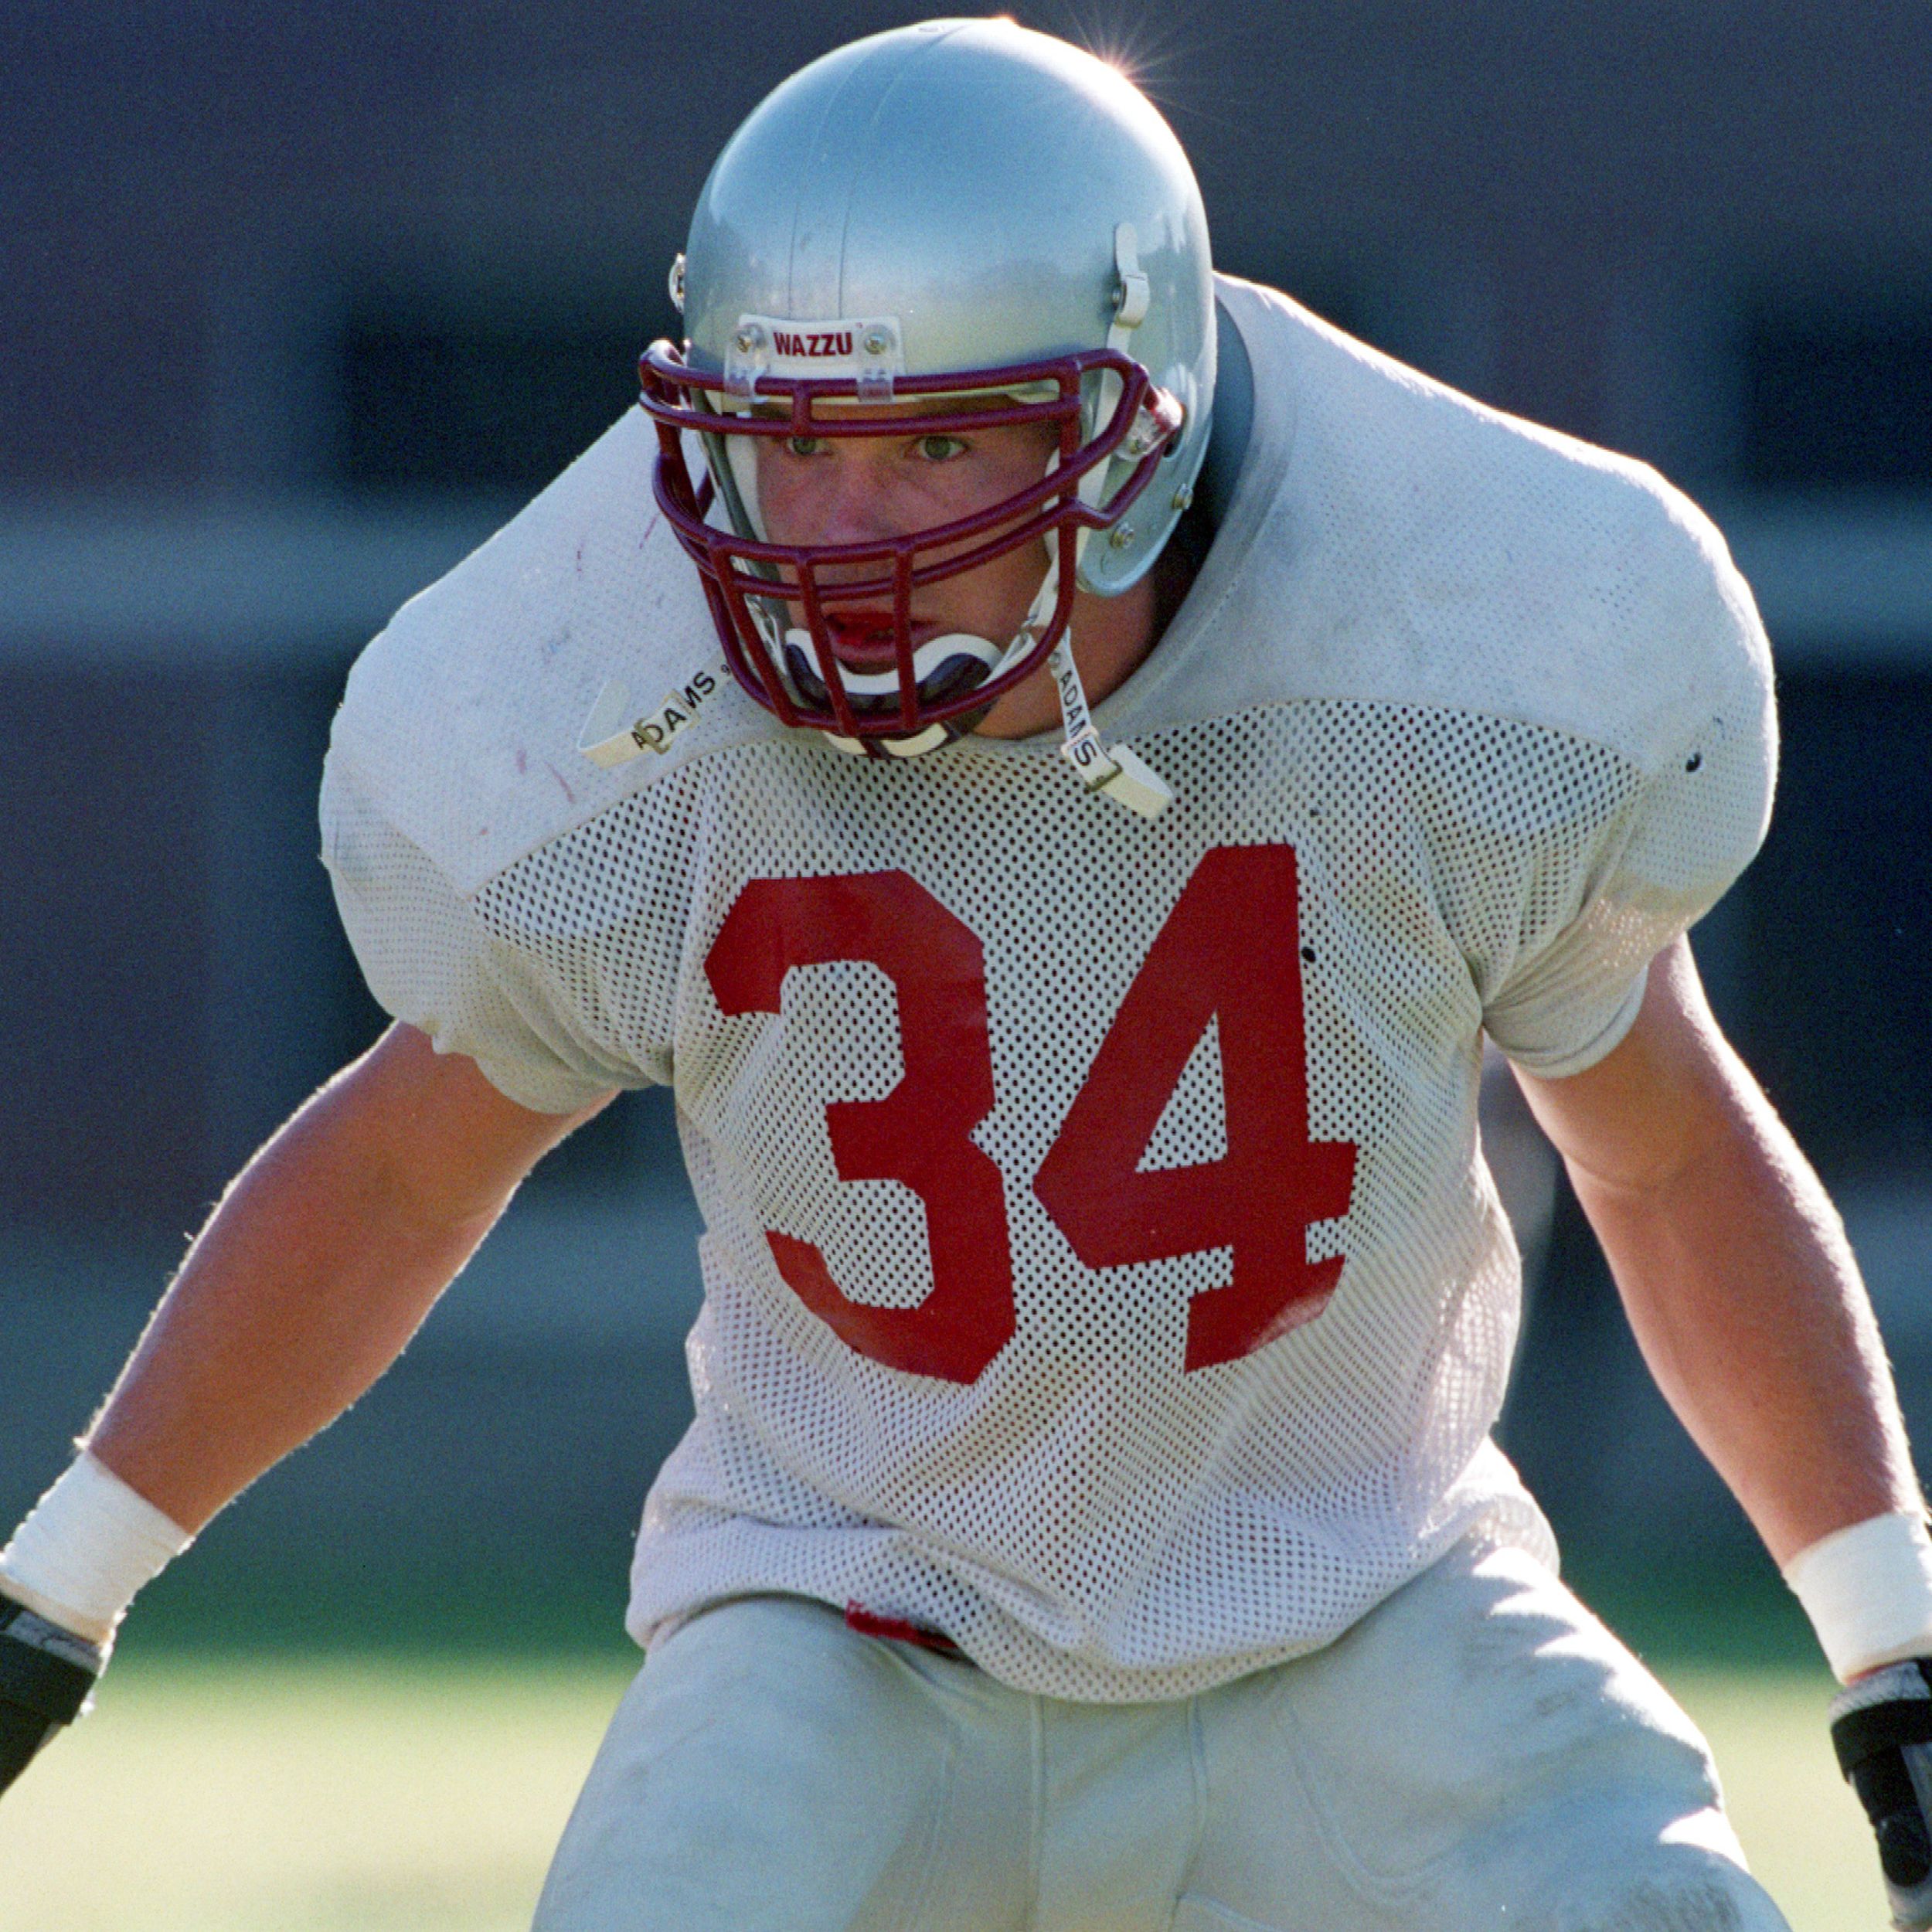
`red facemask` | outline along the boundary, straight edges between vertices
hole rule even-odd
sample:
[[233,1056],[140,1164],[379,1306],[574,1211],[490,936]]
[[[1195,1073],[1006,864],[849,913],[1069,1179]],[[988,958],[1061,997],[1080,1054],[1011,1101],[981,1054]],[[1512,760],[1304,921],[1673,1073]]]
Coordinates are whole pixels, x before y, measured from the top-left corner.
[[[818,729],[880,756],[942,726],[951,736],[1043,664],[1066,630],[1074,598],[1080,532],[1111,530],[1149,484],[1182,421],[1182,410],[1138,363],[1115,349],[1093,350],[1012,367],[894,380],[890,401],[1017,392],[1015,400],[992,408],[929,415],[818,414],[820,403],[882,400],[857,378],[787,378],[760,373],[747,388],[693,368],[675,345],[660,340],[640,359],[643,406],[658,430],[655,498],[700,574],[730,671],[745,690],[788,726]],[[1058,433],[1057,461],[1039,482],[968,517],[896,538],[838,545],[781,545],[709,522],[713,481],[695,484],[682,448],[683,431],[721,440],[734,437],[876,437],[903,436],[912,420],[921,435],[964,435],[1012,424],[1049,423]],[[1039,603],[1014,640],[941,639],[916,653],[910,609],[914,591],[1043,540],[1052,546],[1050,606]],[[887,639],[880,606],[889,606],[893,672],[859,679],[840,665],[833,632],[856,628]],[[1118,392],[1107,420],[1083,440],[1083,385]],[[1117,454],[1135,465],[1104,502],[1080,488]],[[751,400],[784,405],[786,413],[753,414]],[[728,395],[740,410],[718,405]]]

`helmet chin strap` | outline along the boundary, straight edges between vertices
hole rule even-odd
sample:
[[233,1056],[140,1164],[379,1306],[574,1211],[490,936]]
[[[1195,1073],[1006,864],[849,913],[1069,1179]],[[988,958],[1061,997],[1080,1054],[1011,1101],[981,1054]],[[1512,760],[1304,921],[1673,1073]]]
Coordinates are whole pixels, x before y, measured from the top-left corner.
[[[961,631],[944,635],[916,648],[911,658],[914,685],[922,687],[951,660],[964,659],[982,666],[988,677],[998,668],[1002,654],[988,640]],[[841,670],[842,683],[849,696],[888,702],[896,700],[900,687],[896,666],[873,674]],[[804,631],[794,628],[787,633],[787,645],[805,653],[811,651],[811,639]]]
[[[1063,632],[1047,659],[1062,713],[1063,753],[1088,791],[1104,793],[1142,818],[1157,818],[1173,801],[1174,792],[1164,780],[1124,744],[1105,745],[1094,721],[1073,651],[1070,626]],[[580,737],[579,751],[600,767],[614,767],[645,750],[668,751],[675,734],[691,723],[704,699],[726,681],[723,665],[709,670],[665,700],[655,713],[634,718],[627,689],[616,679],[607,681]],[[1025,622],[1002,652],[988,640],[965,633],[949,633],[919,648],[913,654],[913,675],[922,682],[951,663],[978,665],[984,683],[1033,644],[1047,626],[1058,595],[1058,555],[1049,563]],[[956,719],[935,723],[913,737],[874,740],[889,756],[912,758],[936,749],[970,729]],[[896,668],[875,673],[841,672],[844,688],[851,696],[887,702],[896,699],[900,683]],[[778,645],[781,669],[796,685],[801,670],[813,664],[810,634],[791,628]],[[857,740],[826,731],[821,734],[840,750],[862,756],[867,747]],[[767,643],[777,642],[777,626],[760,621]]]
[[[1106,746],[1095,726],[1073,651],[1070,624],[1060,636],[1047,659],[1061,711],[1063,734],[1061,750],[1087,791],[1104,793],[1143,818],[1156,818],[1173,802],[1174,793],[1161,776],[1125,745]],[[985,666],[985,682],[1032,646],[1048,623],[1058,596],[1059,560],[1057,553],[1050,561],[1025,622],[1002,653],[988,640],[964,633],[950,634],[920,648],[913,658],[915,677],[923,680],[949,660],[971,657]],[[962,733],[942,722],[912,738],[876,740],[890,756],[919,757]],[[841,673],[849,695],[889,701],[899,694],[896,669],[872,674]],[[842,750],[860,754],[865,748],[859,741],[827,733],[828,740]],[[801,652],[810,650],[811,640],[805,631],[788,631],[786,643]]]
[[[1063,736],[1061,750],[1087,790],[1105,794],[1144,818],[1158,818],[1174,801],[1174,792],[1164,779],[1124,743],[1107,747],[1093,720],[1073,649],[1071,624],[1063,631],[1046,660],[1053,680],[1062,716]],[[1049,566],[1041,594],[1049,609],[1056,592],[1059,565],[1057,554]],[[1080,532],[1083,542],[1090,532]]]
[[[955,631],[916,648],[911,661],[915,686],[923,692],[930,682],[951,689],[967,690],[988,680],[1000,667],[1003,655],[988,639]],[[845,696],[885,708],[896,703],[901,686],[896,667],[868,674],[842,668],[838,673]],[[809,633],[795,627],[786,630],[781,668],[794,688],[822,684]],[[965,720],[937,721],[912,737],[874,740],[888,755],[905,757],[920,756],[961,735]],[[862,756],[866,747],[858,740],[828,731],[821,733],[835,748]]]
[[[1105,794],[1145,818],[1157,818],[1172,803],[1174,793],[1163,779],[1125,745],[1106,746],[1094,724],[1073,654],[1070,624],[1060,636],[1047,660],[1062,714],[1063,740],[1061,749],[1086,790]],[[1060,555],[1053,551],[1023,624],[1003,650],[988,639],[965,632],[949,633],[916,648],[911,664],[915,684],[920,686],[957,665],[959,675],[978,668],[977,682],[988,682],[1034,645],[1049,623],[1059,591]],[[795,689],[804,680],[821,682],[814,641],[808,630],[785,624],[776,611],[753,606],[754,619],[777,667]],[[971,726],[955,719],[935,723],[910,738],[882,737],[870,741],[891,757],[919,757],[961,736]],[[897,701],[900,686],[896,665],[872,673],[840,669],[841,685],[847,697],[884,706]],[[857,740],[828,731],[821,733],[835,749],[862,756],[867,746]],[[1082,548],[1093,532],[1083,529],[1076,542]],[[1085,496],[1097,479],[1083,479],[1082,494]]]

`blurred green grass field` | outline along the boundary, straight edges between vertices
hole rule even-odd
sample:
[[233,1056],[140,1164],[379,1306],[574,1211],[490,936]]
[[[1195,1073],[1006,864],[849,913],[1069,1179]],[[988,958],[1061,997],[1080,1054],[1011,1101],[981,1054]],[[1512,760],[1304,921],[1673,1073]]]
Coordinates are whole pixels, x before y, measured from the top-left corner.
[[9,1932],[526,1932],[546,1861],[628,1671],[624,1660],[581,1659],[519,1668],[486,1661],[247,1656],[216,1662],[117,1661],[96,1713],[47,1754],[0,1807],[0,1926]]
[[[546,1862],[630,1665],[624,1656],[582,1656],[519,1667],[488,1659],[243,1655],[221,1661],[129,1657],[117,1664],[98,1712],[43,1760],[0,1808],[0,1925],[8,1932],[514,1932],[526,1928]],[[1886,1921],[1863,1823],[1832,1767],[1821,1716],[1829,1686],[1821,1670],[1702,1661],[1659,1668],[1714,1743],[1736,1821],[1753,1865],[1800,1932],[1869,1932]]]

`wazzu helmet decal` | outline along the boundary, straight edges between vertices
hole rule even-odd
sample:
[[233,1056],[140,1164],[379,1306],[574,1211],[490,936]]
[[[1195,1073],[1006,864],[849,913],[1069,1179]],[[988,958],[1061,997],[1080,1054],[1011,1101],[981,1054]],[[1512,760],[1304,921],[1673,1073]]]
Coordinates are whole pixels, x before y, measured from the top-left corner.
[[[1208,440],[1216,342],[1205,214],[1188,161],[1158,114],[1121,74],[1066,43],[998,19],[928,22],[842,47],[784,82],[743,123],[710,171],[672,284],[685,313],[685,342],[655,343],[641,359],[642,401],[658,430],[656,501],[700,573],[732,675],[787,724],[819,730],[847,750],[908,757],[941,745],[1050,660],[1065,713],[1069,754],[1084,781],[1143,810],[1158,810],[1165,790],[1129,755],[1100,745],[1073,664],[1069,629],[1077,590],[1114,596],[1145,575],[1187,505]],[[923,437],[1031,423],[1050,428],[1052,453],[1038,481],[975,514],[936,527],[849,543],[776,543],[757,503],[756,451],[760,438],[903,437],[910,423]],[[1030,545],[1041,555],[1039,593],[1013,637],[921,637],[913,614],[920,590]],[[835,649],[841,626],[875,642],[866,653]],[[693,437],[706,474],[693,475]]]

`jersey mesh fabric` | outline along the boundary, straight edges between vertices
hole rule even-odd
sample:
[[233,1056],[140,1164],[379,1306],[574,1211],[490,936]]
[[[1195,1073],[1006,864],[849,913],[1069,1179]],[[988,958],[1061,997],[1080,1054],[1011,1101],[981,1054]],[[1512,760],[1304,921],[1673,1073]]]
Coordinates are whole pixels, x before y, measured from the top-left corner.
[[535,1111],[565,1114],[587,1105],[617,1086],[640,1086],[668,1078],[668,1061],[644,1072],[600,1056],[570,1020],[570,1002],[560,997],[553,970],[542,957],[498,945],[471,903],[455,892],[424,852],[386,821],[335,760],[325,767],[322,806],[324,852],[338,905],[374,996],[383,1006],[430,1035],[440,1050],[471,1057],[505,1094]]
[[[406,612],[354,675],[325,781],[325,846],[345,924],[377,996],[527,1105],[562,1112],[615,1085],[668,1079],[699,1208],[706,1302],[687,1345],[696,1419],[651,1489],[636,1553],[630,1626],[640,1641],[709,1600],[789,1590],[936,1627],[1015,1687],[1087,1700],[1172,1698],[1325,1643],[1456,1540],[1476,1529],[1554,1558],[1543,1519],[1490,1440],[1518,1323],[1518,1263],[1477,1142],[1476,1089],[1485,1032],[1527,1066],[1563,1074],[1600,1058],[1634,1017],[1647,961],[1720,895],[1762,837],[1774,750],[1761,631],[1714,532],[1649,473],[1493,417],[1264,297],[1230,290],[1257,372],[1255,444],[1193,595],[1150,661],[1098,714],[1171,782],[1178,803],[1151,825],[1080,793],[1051,745],[968,740],[920,761],[870,764],[780,729],[729,691],[667,757],[596,774],[570,748],[604,675],[628,654],[658,685],[685,679],[708,648],[687,565],[649,525],[640,431],[615,430],[514,526]],[[1158,940],[1214,854],[1291,850],[1294,897],[1255,914],[1255,945],[1290,949],[1304,1043],[1308,1141],[1355,1150],[1340,1207],[1290,1230],[1285,1267],[1342,1261],[1320,1314],[1241,1353],[1189,1366],[1192,1313],[1230,1277],[1228,1246],[1090,1267],[1036,1185]],[[1012,1334],[970,1380],[893,1368],[850,1344],[790,1285],[779,1257],[808,1243],[849,1303],[913,1310],[935,1293],[934,1230],[921,1197],[899,1180],[842,1179],[828,1109],[879,1102],[906,1077],[915,1015],[880,964],[830,951],[727,1012],[709,970],[727,919],[761,883],[890,876],[907,880],[913,919],[965,930],[982,969],[992,1100],[969,1141],[998,1175],[968,1242],[1011,1253]],[[1135,1158],[1138,1174],[1203,1168],[1230,1155],[1226,1070],[1243,1056],[1239,988],[1218,985]],[[812,916],[791,899],[759,944],[788,945]]]
[[[718,1597],[781,1589],[934,1624],[1006,1682],[1064,1697],[1173,1696],[1326,1641],[1473,1526],[1549,1554],[1540,1519],[1486,1438],[1499,1406],[1518,1315],[1516,1260],[1475,1144],[1482,995],[1560,1053],[1587,1049],[1626,1017],[1645,959],[1713,893],[1757,837],[1755,795],[1706,760],[1705,832],[1675,842],[1706,866],[1678,879],[1626,882],[1619,869],[1658,797],[1641,773],[1603,747],[1505,719],[1365,705],[1277,706],[1142,741],[1181,801],[1155,827],[1070,796],[1060,760],[1034,750],[967,745],[916,768],[873,767],[804,741],[743,747],[699,760],[512,866],[478,893],[468,915],[570,1020],[570,1060],[494,1015],[457,1030],[566,1084],[606,1067],[674,1070],[685,1148],[704,1219],[705,1307],[688,1346],[697,1420],[653,1488],[637,1556],[632,1625],[638,1635]],[[1029,1185],[1157,932],[1210,847],[1281,842],[1297,852],[1311,1136],[1359,1148],[1349,1213],[1309,1230],[1309,1257],[1345,1257],[1339,1291],[1319,1318],[1240,1361],[1189,1372],[1182,1363],[1189,1299],[1226,1280],[1226,1250],[1098,1271],[1083,1267]],[[723,1015],[702,968],[713,938],[748,880],[907,869],[984,945],[995,1104],[973,1137],[1001,1168],[1013,1258],[1017,1333],[976,1383],[964,1388],[886,1368],[848,1348],[777,1274],[767,1230],[813,1242],[853,1299],[914,1306],[934,1285],[923,1209],[898,1183],[838,1179],[825,1108],[887,1094],[903,1073],[893,984],[863,962],[794,970],[778,1015]],[[1143,1166],[1215,1162],[1227,1139],[1206,1038],[1164,1111]],[[389,933],[349,910],[365,959],[406,951],[425,985],[468,983],[469,933],[437,941],[410,913]],[[400,838],[386,860],[361,846],[364,866],[420,865]],[[366,877],[358,905],[384,903],[382,882]]]

